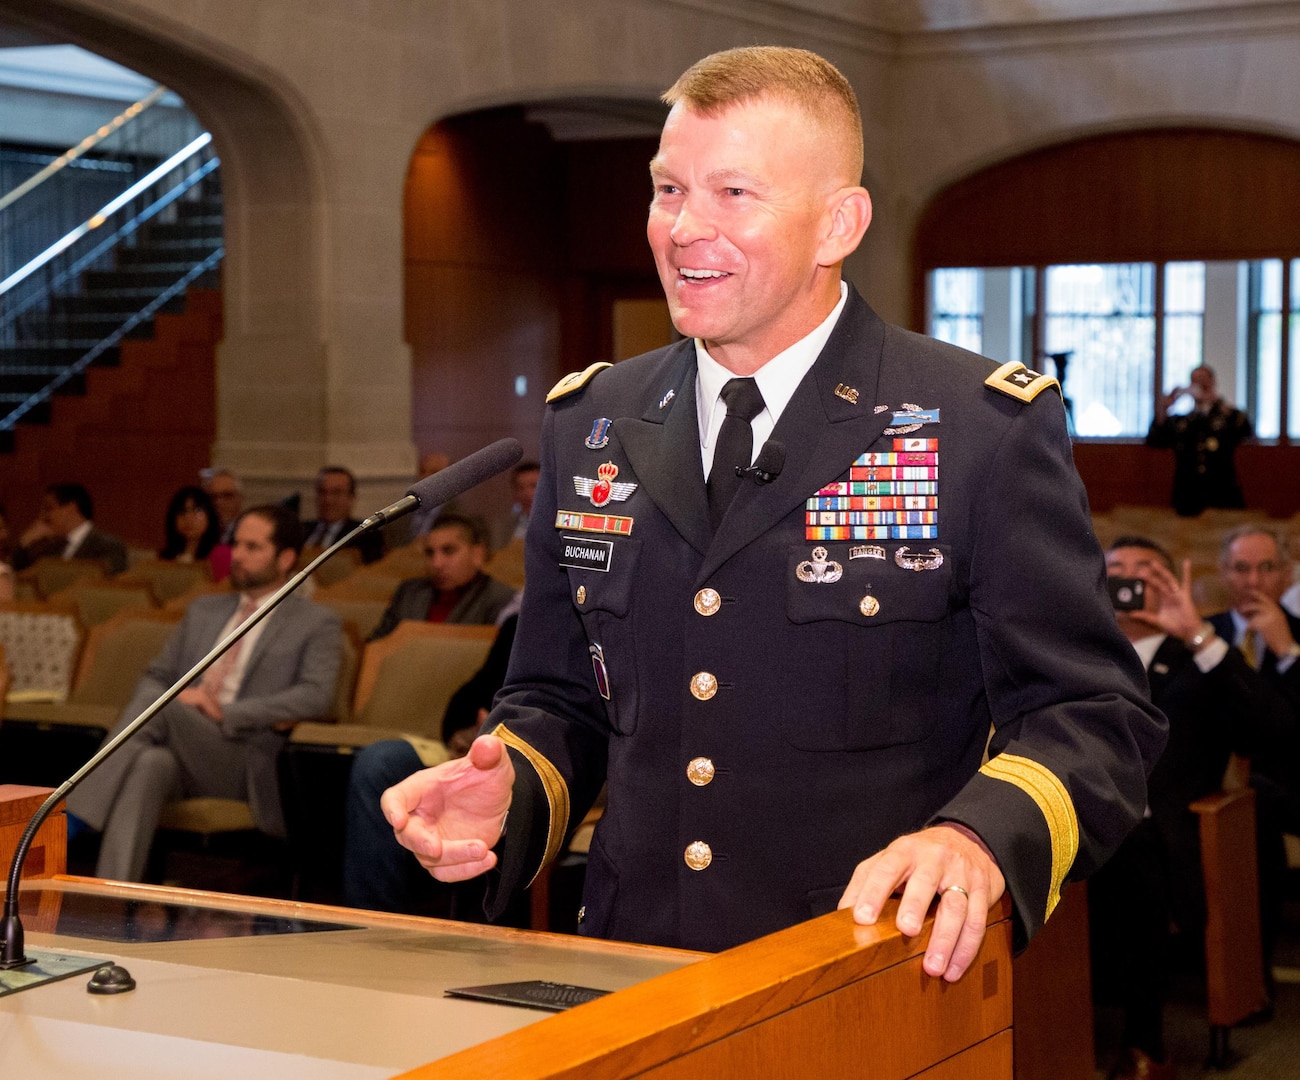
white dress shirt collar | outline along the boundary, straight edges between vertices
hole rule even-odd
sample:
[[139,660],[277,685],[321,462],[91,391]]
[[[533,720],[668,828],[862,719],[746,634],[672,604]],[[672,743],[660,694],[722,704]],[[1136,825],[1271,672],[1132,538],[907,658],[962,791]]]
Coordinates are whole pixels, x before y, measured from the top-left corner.
[[[797,388],[822,351],[844,308],[848,293],[847,284],[840,281],[840,300],[823,322],[810,333],[765,363],[753,376],[764,399],[765,409],[750,423],[753,430],[753,452],[755,457],[771,433]],[[709,474],[717,436],[726,413],[725,405],[720,408],[722,387],[736,375],[710,356],[702,340],[697,338],[695,342],[697,361],[696,399],[704,476]]]
[[62,558],[67,559],[74,558],[76,552],[93,528],[93,522],[89,520],[84,520],[67,535]]

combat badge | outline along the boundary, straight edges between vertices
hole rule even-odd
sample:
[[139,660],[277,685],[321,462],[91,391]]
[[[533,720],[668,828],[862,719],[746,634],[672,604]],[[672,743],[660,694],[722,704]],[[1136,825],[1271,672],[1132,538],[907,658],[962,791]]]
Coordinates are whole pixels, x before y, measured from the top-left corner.
[[811,559],[800,562],[796,569],[796,576],[801,582],[812,583],[833,583],[841,579],[843,571],[842,565],[837,561],[829,560],[827,549],[818,545],[811,551]]
[[1024,402],[1032,402],[1045,388],[1054,387],[1060,394],[1060,386],[1057,379],[1032,371],[1016,360],[1000,365],[985,381],[985,385],[993,389]]
[[594,420],[591,434],[584,440],[584,444],[588,449],[597,450],[602,449],[608,445],[609,439],[608,432],[612,422],[609,418],[602,417]]
[[907,546],[902,546],[894,552],[894,562],[901,568],[914,571],[935,570],[943,565],[944,559],[941,550],[931,547],[927,553],[911,553]]
[[598,466],[598,479],[594,480],[576,475],[574,481],[577,494],[587,497],[595,507],[602,507],[611,502],[622,502],[628,499],[638,486],[636,483],[618,483],[614,482],[619,472],[618,466],[611,461]]

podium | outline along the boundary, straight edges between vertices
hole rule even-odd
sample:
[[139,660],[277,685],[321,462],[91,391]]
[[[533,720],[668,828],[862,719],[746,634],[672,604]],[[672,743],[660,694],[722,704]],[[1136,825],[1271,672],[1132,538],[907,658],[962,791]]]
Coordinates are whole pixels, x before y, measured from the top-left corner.
[[[902,938],[891,925],[857,927],[848,911],[833,913],[716,955],[279,901],[58,876],[25,882],[22,904],[29,948],[57,949],[121,963],[136,977],[137,990],[109,998],[88,995],[84,975],[0,997],[0,1076],[114,1078],[165,1076],[351,1080],[458,1078],[785,1077],[796,1080],[843,1071],[880,1080],[1008,1080],[1011,1076],[1011,932],[1007,905],[996,911],[982,951],[963,980],[952,985],[924,974],[921,965],[928,926],[917,939]],[[559,1015],[442,996],[446,988],[540,978],[615,991]]]

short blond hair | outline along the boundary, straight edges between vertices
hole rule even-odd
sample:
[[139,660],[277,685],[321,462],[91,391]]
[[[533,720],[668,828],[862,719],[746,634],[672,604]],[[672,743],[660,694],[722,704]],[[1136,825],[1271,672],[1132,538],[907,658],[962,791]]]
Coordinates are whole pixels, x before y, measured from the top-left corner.
[[855,184],[861,177],[864,157],[862,123],[858,101],[850,83],[836,67],[818,54],[799,48],[775,46],[754,46],[729,49],[712,54],[693,64],[661,97],[670,106],[682,105],[704,115],[714,114],[732,105],[764,97],[773,97],[796,105],[820,125],[841,135],[849,152],[848,164]]

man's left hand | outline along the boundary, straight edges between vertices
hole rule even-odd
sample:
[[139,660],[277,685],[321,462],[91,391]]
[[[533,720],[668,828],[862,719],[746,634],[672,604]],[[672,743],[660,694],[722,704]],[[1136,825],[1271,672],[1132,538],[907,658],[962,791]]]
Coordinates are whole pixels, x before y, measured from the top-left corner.
[[940,897],[923,965],[928,974],[953,982],[960,978],[976,956],[985,932],[989,908],[1002,897],[1006,881],[989,849],[972,830],[950,821],[899,838],[882,851],[858,864],[837,908],[853,907],[855,921],[866,926],[875,923],[886,899],[900,886],[904,886],[895,922],[900,932],[911,937],[919,933],[932,899]]

